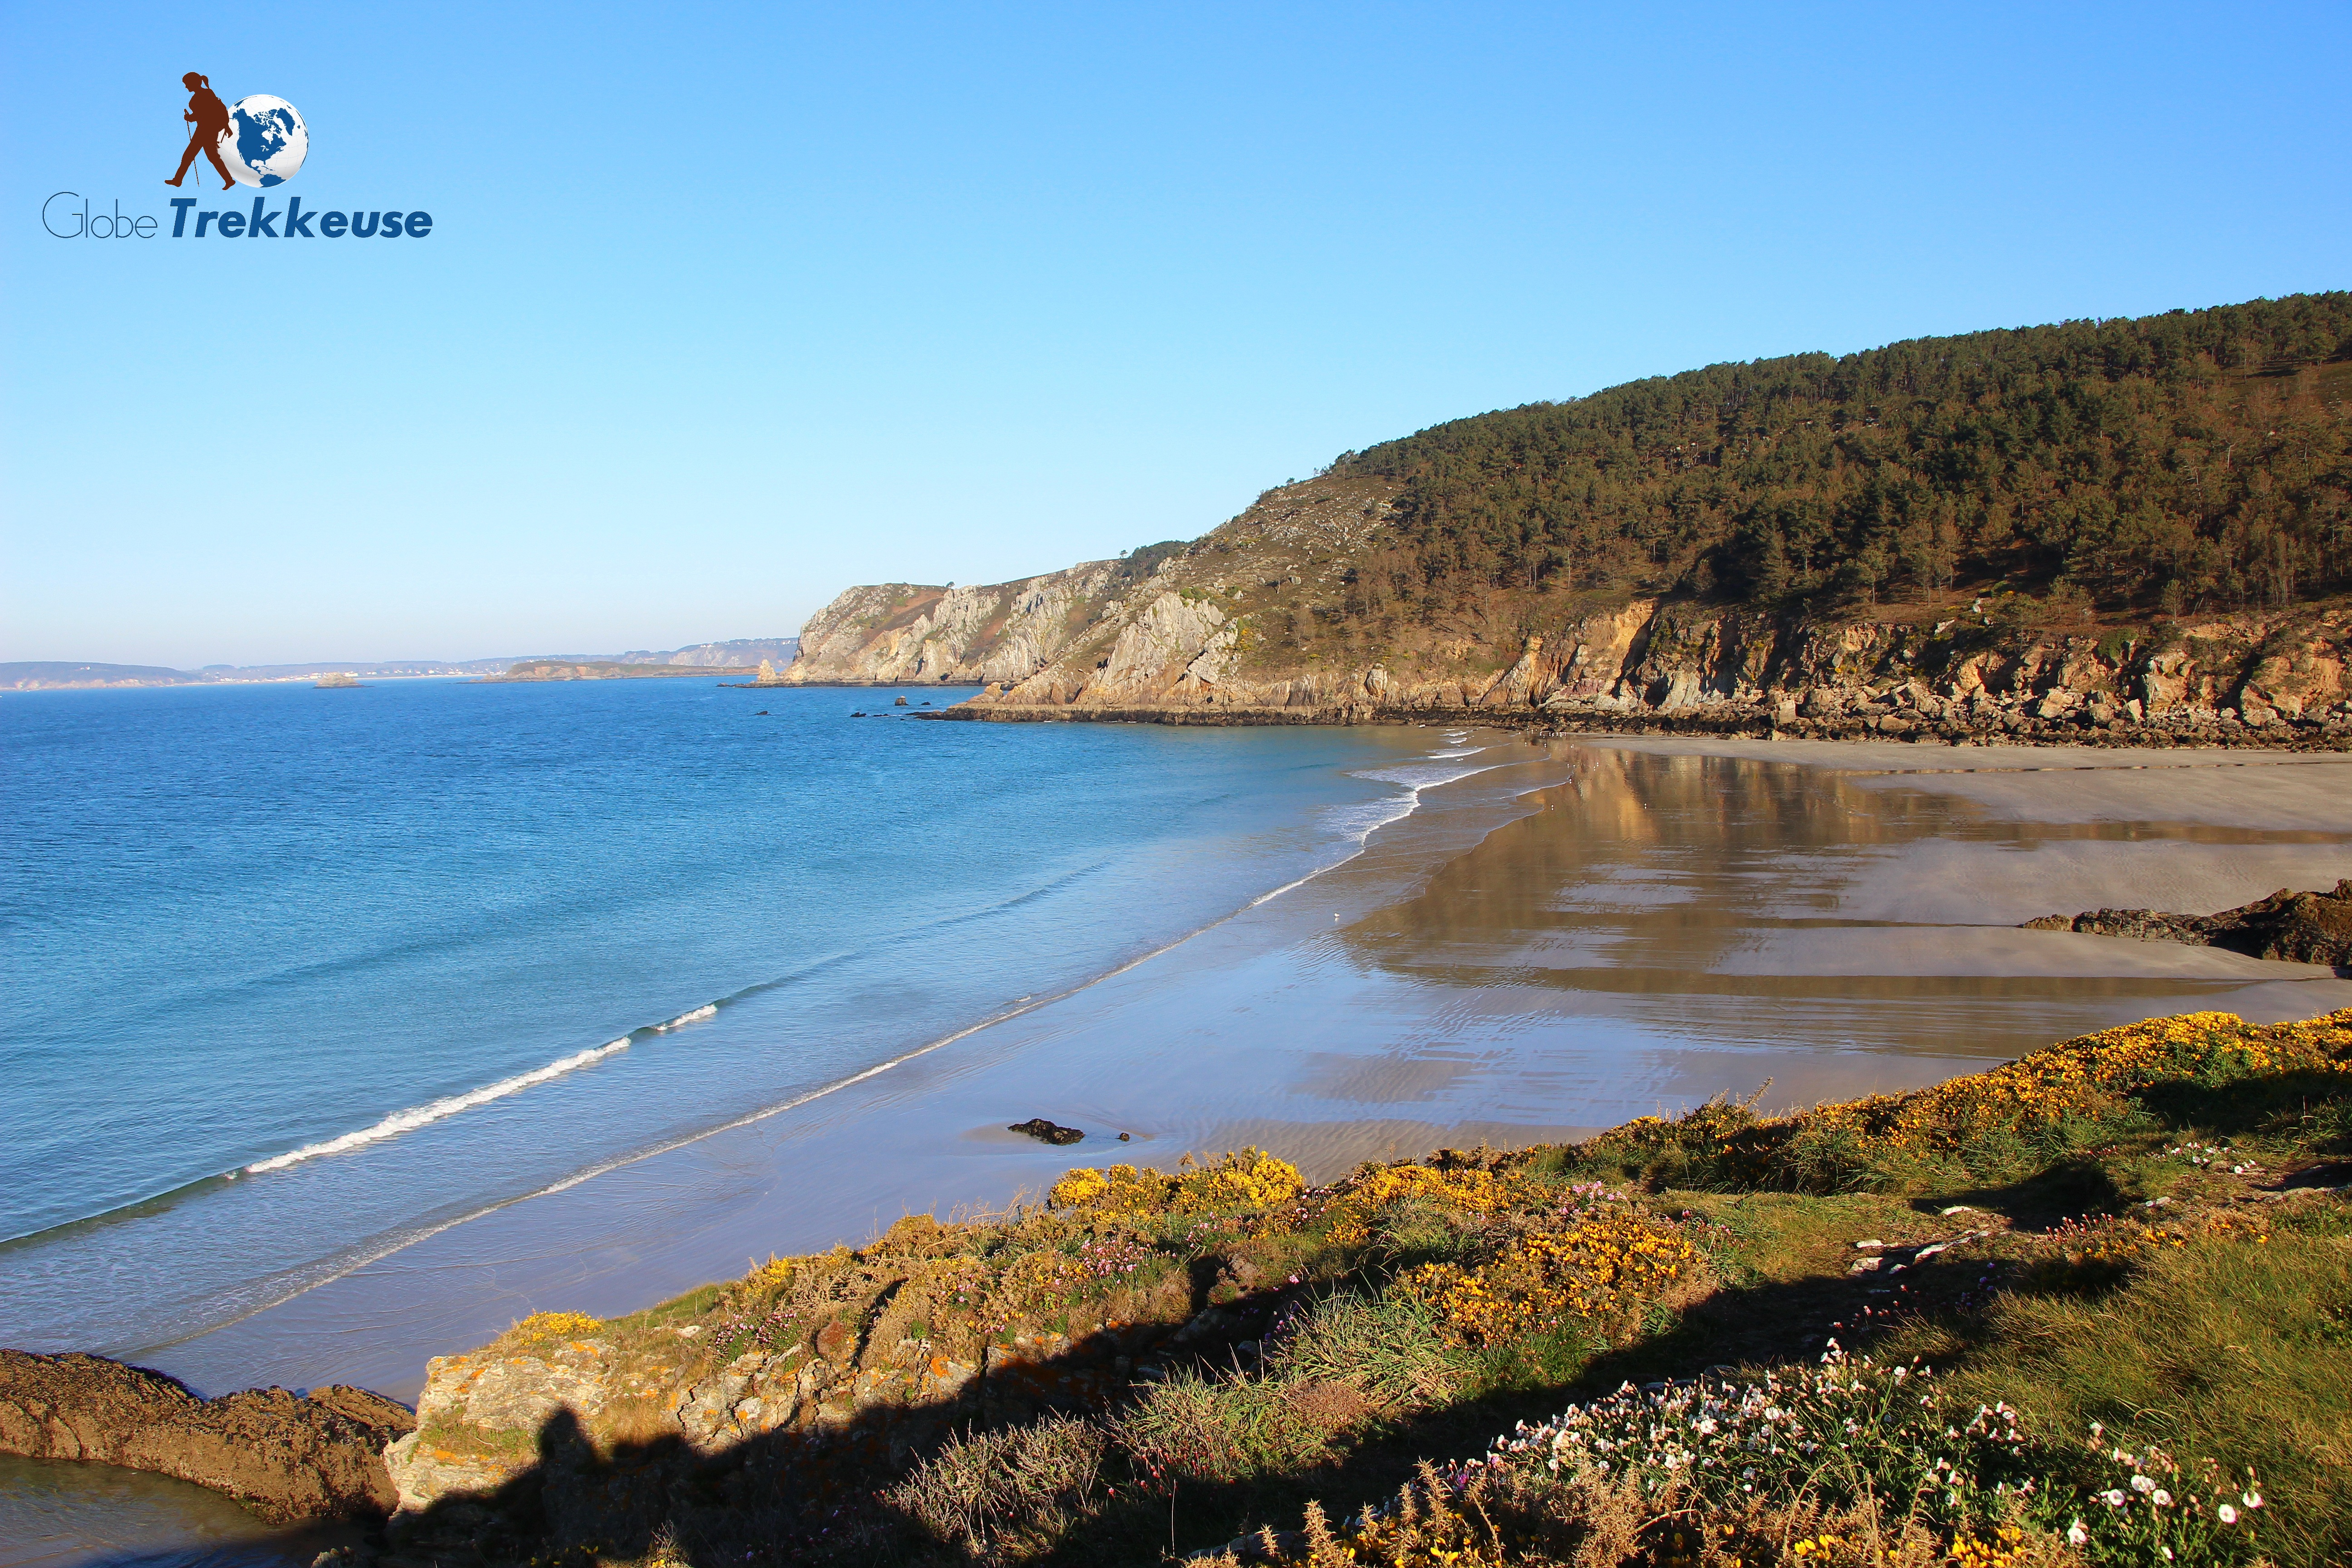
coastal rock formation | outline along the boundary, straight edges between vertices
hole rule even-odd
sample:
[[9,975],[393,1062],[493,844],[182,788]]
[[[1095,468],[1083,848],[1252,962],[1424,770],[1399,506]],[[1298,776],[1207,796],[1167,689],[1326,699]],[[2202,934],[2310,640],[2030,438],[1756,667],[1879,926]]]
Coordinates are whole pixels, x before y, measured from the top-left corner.
[[802,627],[796,658],[780,679],[782,684],[1009,683],[1023,680],[1053,661],[1082,631],[1126,606],[1120,595],[1138,582],[1139,563],[1098,560],[1059,572],[996,584],[961,587],[889,584],[856,587],[839,595]]
[[[398,1500],[394,1534],[413,1543],[446,1531],[454,1542],[479,1526],[475,1505],[552,1484],[582,1511],[625,1510],[648,1474],[687,1475],[713,1463],[809,1480],[835,1464],[900,1466],[954,1431],[1097,1406],[1138,1380],[1165,1376],[1173,1364],[1229,1361],[1233,1345],[1263,1331],[1287,1286],[1217,1274],[1203,1302],[1182,1275],[1028,1318],[1015,1312],[975,1336],[948,1320],[959,1266],[952,1261],[971,1230],[915,1215],[866,1248],[772,1264],[732,1290],[754,1310],[709,1304],[612,1323],[559,1314],[526,1320],[489,1347],[430,1361],[415,1430],[391,1444],[384,1458]],[[559,1507],[542,1489],[534,1507]]]
[[414,1428],[408,1409],[367,1391],[336,1385],[315,1389],[306,1398],[275,1387],[202,1399],[163,1374],[87,1354],[43,1355],[0,1350],[0,1451],[30,1457],[91,1461],[163,1474],[226,1493],[274,1521],[378,1519],[392,1513],[397,1499],[383,1454],[387,1443]]
[[2074,916],[2052,915],[2025,922],[2021,929],[2070,931],[2219,947],[2260,958],[2352,969],[2352,879],[2342,879],[2332,891],[2294,891],[2284,889],[2247,905],[2206,917],[2141,910],[2100,910]]
[[701,1343],[707,1326],[695,1323],[594,1336],[555,1345],[505,1343],[430,1362],[416,1431],[392,1444],[385,1457],[399,1496],[387,1532],[405,1561],[506,1562],[537,1558],[531,1541],[649,1541],[681,1497],[716,1497],[721,1508],[902,1468],[954,1433],[1033,1420],[1045,1412],[1098,1408],[1137,1373],[1160,1374],[1159,1355],[1194,1363],[1223,1353],[1248,1318],[1214,1308],[1195,1318],[1202,1327],[1180,1343],[1175,1330],[1186,1321],[1179,1294],[1170,1321],[1072,1324],[1072,1333],[1034,1327],[966,1352],[897,1331],[886,1284],[879,1321],[860,1326],[836,1320],[801,1343],[751,1347],[715,1363]]
[[2129,631],[2063,630],[2031,621],[2011,596],[1978,595],[1907,618],[1844,619],[1682,598],[1633,595],[1501,596],[1429,624],[1394,624],[1378,644],[1336,633],[1360,572],[1381,556],[1392,489],[1375,479],[1328,476],[1269,491],[1239,517],[1156,563],[1149,576],[1117,578],[1114,562],[978,590],[886,584],[847,591],[809,623],[785,683],[982,680],[983,691],[941,716],[999,719],[1109,719],[1189,722],[1348,722],[1413,717],[1513,722],[1550,729],[2143,744],[2346,745],[2352,737],[2352,608],[2319,605],[2167,622]]

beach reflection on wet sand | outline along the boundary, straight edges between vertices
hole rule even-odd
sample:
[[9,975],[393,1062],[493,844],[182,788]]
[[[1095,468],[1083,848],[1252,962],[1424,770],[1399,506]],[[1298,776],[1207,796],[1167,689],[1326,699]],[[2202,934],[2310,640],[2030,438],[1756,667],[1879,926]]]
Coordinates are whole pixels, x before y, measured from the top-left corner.
[[2316,972],[2218,952],[2012,930],[2021,921],[2162,890],[2200,910],[2352,868],[2352,800],[2343,832],[2154,821],[2010,821],[1961,796],[1796,763],[1587,748],[1569,783],[1540,792],[1538,807],[1435,872],[1422,893],[1365,917],[1344,932],[1351,954],[1386,974],[1439,990],[1533,989],[1548,1010],[1644,1021],[1666,1035],[1697,1038],[1762,1034],[1873,1049],[2001,1058],[2110,1019],[2116,1005],[2140,999],[2197,1007],[2252,987],[2233,1010],[2303,1007]]

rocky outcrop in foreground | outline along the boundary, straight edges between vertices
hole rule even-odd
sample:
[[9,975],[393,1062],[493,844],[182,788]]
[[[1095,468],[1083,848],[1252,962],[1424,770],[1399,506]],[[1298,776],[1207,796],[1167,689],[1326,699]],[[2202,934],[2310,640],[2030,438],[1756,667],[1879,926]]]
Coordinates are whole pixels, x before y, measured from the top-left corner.
[[407,1408],[362,1389],[328,1385],[301,1397],[277,1387],[203,1399],[164,1375],[89,1354],[43,1355],[0,1350],[0,1451],[34,1458],[91,1461],[162,1474],[229,1494],[273,1522],[380,1519],[391,1513],[397,1500],[383,1455],[387,1444],[415,1428]]
[[[805,1480],[845,1465],[901,1466],[958,1428],[1031,1419],[1045,1410],[1091,1408],[1130,1382],[1234,1342],[1265,1315],[1213,1307],[1188,1314],[1181,1295],[1144,1321],[1094,1322],[1007,1334],[1003,1342],[950,1348],[906,1332],[890,1311],[893,1280],[867,1309],[874,1321],[845,1313],[798,1345],[773,1350],[754,1344],[714,1363],[696,1342],[707,1330],[698,1323],[532,1338],[530,1321],[506,1343],[429,1362],[417,1429],[394,1442],[385,1455],[400,1503],[394,1532],[411,1542],[430,1539],[452,1502],[499,1496],[537,1478],[568,1478],[539,1500],[544,1511],[593,1513],[614,1503],[604,1493],[628,1480],[598,1474],[592,1454],[624,1432],[639,1466],[686,1471],[721,1456],[765,1472],[790,1469]],[[480,1521],[462,1510],[455,1521],[460,1534]]]
[[2332,892],[2280,890],[2252,903],[2207,917],[2142,910],[2100,910],[2074,916],[2053,915],[2025,922],[2023,929],[2158,940],[2221,948],[2261,958],[2352,969],[2352,879],[2342,879]]

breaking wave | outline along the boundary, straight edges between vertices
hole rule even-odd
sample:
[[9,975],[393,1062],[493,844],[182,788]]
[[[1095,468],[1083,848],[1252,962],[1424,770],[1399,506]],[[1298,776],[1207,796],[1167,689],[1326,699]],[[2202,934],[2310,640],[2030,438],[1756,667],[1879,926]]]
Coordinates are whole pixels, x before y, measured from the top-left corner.
[[[574,1071],[627,1048],[631,1037],[625,1036],[603,1046],[577,1052],[538,1068],[464,1093],[448,1096],[393,1113],[371,1126],[244,1166],[243,1173],[251,1174],[283,1169],[314,1158],[346,1152],[400,1135]],[[716,1011],[706,1007],[702,1016]]]

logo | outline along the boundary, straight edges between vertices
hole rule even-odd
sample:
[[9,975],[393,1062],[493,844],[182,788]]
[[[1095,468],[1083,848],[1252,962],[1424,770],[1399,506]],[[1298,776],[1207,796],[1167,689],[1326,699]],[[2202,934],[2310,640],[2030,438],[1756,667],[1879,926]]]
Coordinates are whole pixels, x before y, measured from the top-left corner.
[[255,93],[226,106],[213,90],[207,78],[192,70],[181,79],[192,95],[183,119],[194,127],[176,173],[165,183],[180,186],[199,154],[205,156],[223,179],[223,191],[238,184],[266,188],[283,184],[299,171],[308,152],[308,127],[291,103],[271,95]]
[[[165,184],[182,188],[193,171],[202,190],[206,165],[220,177],[222,193],[244,186],[267,190],[291,180],[303,166],[309,149],[308,123],[290,102],[270,94],[252,94],[226,104],[202,73],[191,71],[180,79],[190,95],[181,119],[191,129],[177,168]],[[264,197],[255,197],[250,211],[201,208],[202,196],[172,198],[168,234],[172,238],[425,238],[432,232],[433,217],[423,210],[305,209],[302,198],[294,196],[283,209],[271,209]],[[44,203],[40,216],[44,228],[55,237],[152,238],[165,232],[156,216],[123,213],[118,198],[111,213],[95,213],[79,191],[59,191]]]

